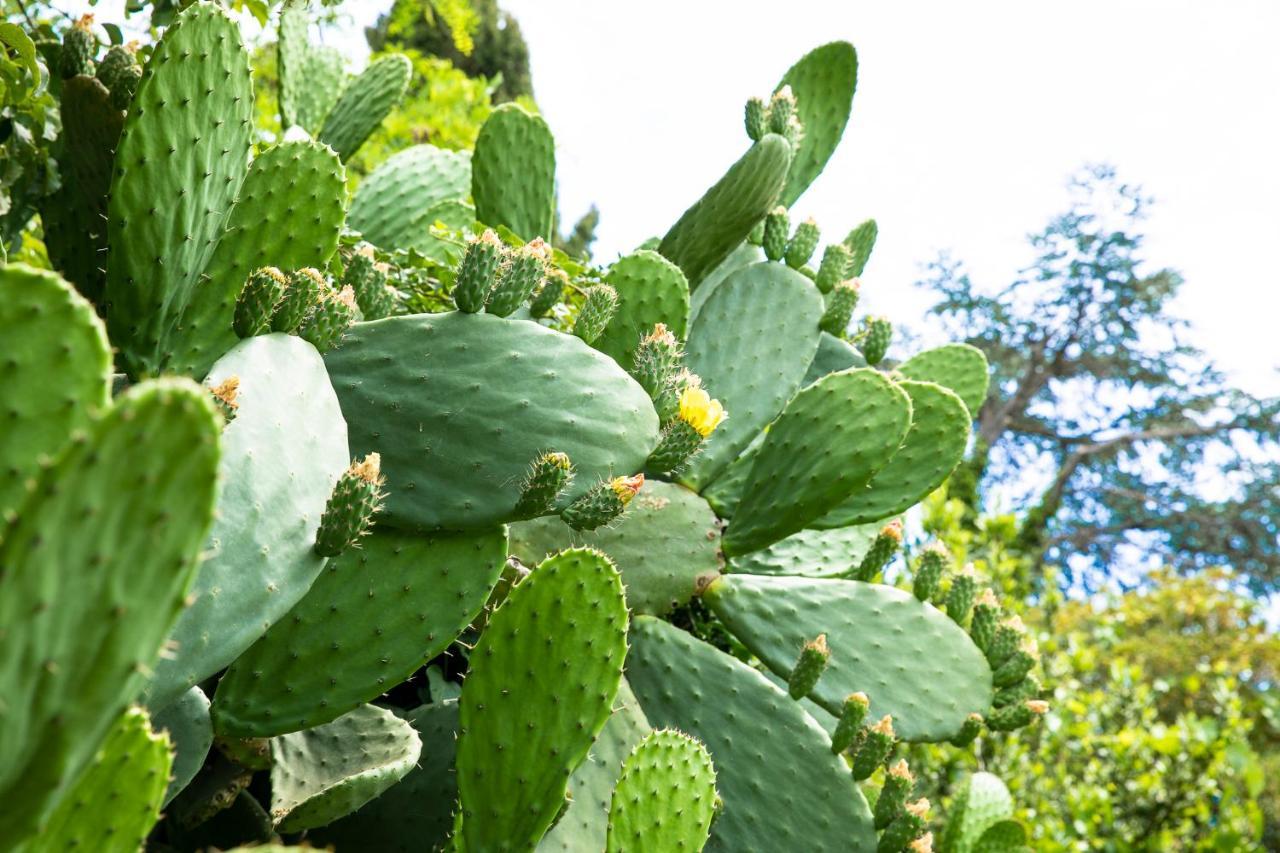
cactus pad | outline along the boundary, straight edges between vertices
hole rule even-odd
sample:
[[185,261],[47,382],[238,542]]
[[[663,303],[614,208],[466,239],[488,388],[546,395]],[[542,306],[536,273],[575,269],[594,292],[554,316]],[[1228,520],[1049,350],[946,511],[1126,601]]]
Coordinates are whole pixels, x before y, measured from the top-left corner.
[[352,453],[380,451],[390,493],[379,525],[420,531],[482,529],[512,518],[520,495],[519,484],[530,462],[549,449],[567,453],[576,469],[575,482],[562,498],[562,504],[584,493],[603,478],[638,471],[657,442],[657,418],[646,393],[609,358],[573,338],[528,321],[455,313],[440,315],[408,315],[353,326],[342,347],[327,355],[329,370],[350,425]]
[[0,653],[0,793],[7,807],[0,813],[0,849],[12,849],[14,841],[38,823],[56,790],[83,766],[118,715],[136,695],[182,607],[215,507],[219,419],[203,390],[187,381],[164,380],[137,385],[71,444],[41,476],[0,543],[0,622],[7,632]]
[[356,810],[402,779],[417,763],[421,749],[421,738],[410,724],[387,710],[370,705],[364,705],[322,726],[274,738],[271,742],[271,816],[278,831],[288,833],[323,826]]
[[374,61],[357,77],[348,84],[327,114],[316,139],[331,146],[343,161],[348,160],[399,103],[403,98],[413,70],[410,61],[405,55],[396,53],[384,56]]
[[146,712],[139,708],[130,708],[118,719],[93,759],[66,793],[41,832],[35,848],[39,850],[138,850],[157,821],[169,776],[171,759],[169,742],[163,733],[153,733]]
[[822,332],[819,337],[818,349],[803,380],[803,385],[809,385],[831,373],[838,372],[852,368],[867,367],[866,362],[862,355],[849,343],[826,332]]
[[981,350],[967,344],[951,344],[917,354],[898,367],[899,372],[908,379],[935,383],[949,389],[959,396],[973,418],[977,418],[981,407],[986,397],[989,379],[989,368],[987,360]]
[[506,538],[501,528],[470,536],[442,536],[430,539],[379,532],[363,540],[362,545],[330,560],[321,575],[298,604],[230,666],[219,685],[214,704],[214,720],[219,734],[247,737],[267,737],[325,723],[398,685],[429,659],[442,652],[479,612],[497,581],[506,556]]
[[838,144],[848,122],[857,80],[858,60],[853,46],[846,42],[833,42],[812,50],[787,71],[776,90],[789,86],[795,95],[797,116],[803,129],[803,135],[795,149],[790,170],[779,203],[790,207],[822,171]]
[[0,384],[4,389],[0,412],[5,427],[0,430],[0,524],[13,515],[43,463],[57,455],[73,433],[86,427],[94,415],[108,405],[110,393],[110,349],[103,326],[90,304],[56,274],[15,264],[0,267],[0,340],[4,340],[4,358],[0,362]]
[[870,548],[881,528],[881,524],[851,526],[827,530],[802,530],[763,549],[736,557],[729,562],[728,571],[765,575],[792,575],[812,577],[825,577],[838,575],[854,571]]
[[320,358],[310,345],[294,337],[274,333],[245,340],[219,360],[208,378],[211,385],[233,375],[240,377],[237,416],[224,430],[219,515],[209,538],[209,552],[192,591],[195,599],[172,633],[173,653],[159,662],[148,700],[151,707],[162,707],[195,684],[228,665],[303,596],[325,564],[313,547],[320,520],[333,485],[348,465],[346,428]]
[[1002,780],[988,772],[975,772],[968,777],[953,802],[946,826],[940,840],[939,850],[945,853],[975,853],[979,841],[989,828],[1013,816],[1013,803],[1010,794]]
[[730,417],[708,439],[701,453],[691,461],[682,480],[698,490],[714,480],[775,417],[797,391],[817,349],[819,337],[818,323],[823,311],[822,297],[807,278],[781,264],[761,262],[731,274],[701,308],[690,330],[686,359],[688,368],[702,378],[704,387],[723,404]]
[[166,732],[173,748],[174,756],[170,780],[162,801],[166,805],[191,782],[203,764],[213,743],[213,735],[210,717],[210,702],[199,687],[193,687],[173,702],[153,715],[153,726],[156,732]]
[[751,231],[775,205],[784,184],[791,161],[791,148],[786,139],[775,134],[767,134],[747,151],[694,205],[687,209],[662,239],[657,251],[682,269],[692,290],[697,290],[703,278],[725,260],[747,237]]
[[471,161],[469,152],[453,152],[422,143],[396,153],[381,164],[362,180],[352,201],[348,219],[349,227],[360,232],[366,240],[387,250],[404,249],[424,250],[430,241],[429,228],[437,217],[433,211],[441,202],[461,200],[469,194],[471,185]]
[[897,384],[911,399],[911,425],[901,447],[867,485],[816,521],[814,527],[836,528],[879,521],[905,511],[942,484],[960,462],[968,445],[970,416],[959,397],[942,386],[927,382],[902,381]]
[[826,733],[789,697],[756,670],[667,623],[641,615],[633,621],[627,678],[651,724],[676,728],[702,740],[711,755],[725,809],[715,820],[706,850],[769,853],[786,850],[825,851],[870,850],[876,846],[871,813],[842,759],[832,754]]
[[871,699],[870,717],[890,714],[899,737],[911,741],[940,741],[957,734],[969,713],[987,713],[992,699],[991,672],[985,658],[962,629],[930,605],[917,601],[909,592],[886,586],[841,580],[725,574],[708,588],[702,598],[738,638],[772,670],[785,678],[801,646],[818,633],[826,633],[831,652],[830,664],[811,697],[833,714],[839,714],[846,695],[861,691]]
[[505,104],[492,112],[480,131],[475,144],[472,165],[472,191],[478,219],[491,227],[504,226],[527,241],[536,237],[551,238],[555,211],[555,143],[547,124],[540,116],[532,115],[516,104]]
[[705,845],[717,807],[716,774],[709,755],[700,743],[674,730],[661,730],[646,737],[627,758],[613,795],[609,819],[607,846],[609,853],[640,853],[657,850],[700,851]]
[[343,57],[334,50],[312,46],[309,37],[309,0],[285,0],[280,13],[277,60],[280,86],[279,103],[282,126],[286,128],[297,125],[313,134],[318,131],[326,115],[338,98],[344,86]]
[[513,590],[503,605],[494,613],[471,656],[471,669],[461,694],[457,773],[461,805],[461,837],[454,840],[459,850],[483,851],[508,846],[530,849],[544,834],[563,805],[567,781],[606,722],[619,685],[626,648],[627,615],[621,579],[611,563],[600,553],[578,548],[548,559]]
[[904,391],[875,371],[863,369],[833,374],[798,392],[770,428],[760,448],[723,541],[726,556],[761,549],[800,530],[855,493],[888,464],[908,431],[911,414],[910,400]]
[[620,259],[608,271],[605,280],[618,294],[618,302],[614,315],[602,334],[594,342],[595,348],[607,354],[626,370],[630,370],[641,337],[652,332],[656,324],[661,323],[678,339],[683,340],[687,331],[689,312],[688,284],[681,269],[651,250],[642,250]]
[[511,551],[530,567],[557,550],[580,545],[600,549],[615,562],[625,584],[628,607],[634,612],[660,615],[689,601],[699,586],[720,574],[719,533],[715,514],[702,498],[681,486],[650,480],[634,498],[624,515],[614,524],[589,533],[574,531],[554,516],[511,525]]

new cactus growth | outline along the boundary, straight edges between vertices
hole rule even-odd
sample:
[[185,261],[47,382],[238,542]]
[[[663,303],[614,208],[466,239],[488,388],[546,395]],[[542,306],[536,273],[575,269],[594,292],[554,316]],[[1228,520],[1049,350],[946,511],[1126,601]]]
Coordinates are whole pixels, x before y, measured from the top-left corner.
[[371,453],[363,459],[352,463],[336,484],[325,508],[316,537],[315,551],[323,557],[336,557],[369,533],[375,515],[380,508],[383,497],[382,488],[385,481],[381,473],[379,454]]
[[824,252],[816,274],[815,283],[819,290],[825,294],[830,292],[837,284],[850,278],[853,261],[853,257],[849,248],[843,244],[835,243],[827,246]]
[[876,853],[901,853],[926,832],[930,802],[922,798],[905,806],[901,812],[885,830],[880,839]]
[[784,258],[786,251],[790,226],[789,214],[786,208],[779,206],[774,209],[765,217],[762,244],[766,257],[772,261],[780,261]]
[[289,283],[288,278],[279,270],[273,267],[263,267],[250,274],[238,299],[233,322],[234,332],[241,338],[247,338],[266,333],[271,330],[277,309],[284,297]]
[[828,665],[830,654],[825,634],[819,634],[814,640],[805,643],[788,679],[788,691],[793,699],[806,698],[816,685]]
[[902,541],[902,524],[900,520],[895,519],[884,526],[878,534],[855,571],[854,576],[856,580],[869,582],[885,568],[898,552]]
[[832,752],[838,754],[846,751],[853,745],[863,729],[863,725],[870,703],[865,693],[857,692],[846,697],[843,703],[836,727],[831,736],[831,746]]
[[794,233],[786,247],[785,254],[785,260],[788,266],[798,270],[806,265],[816,248],[820,238],[820,230],[816,222],[811,217],[797,225]]
[[84,14],[64,33],[60,61],[60,68],[63,79],[68,79],[78,75],[92,75],[94,71],[93,61],[96,55],[98,45],[96,38],[91,29],[94,22],[94,15]]
[[644,484],[644,474],[628,477],[617,477],[597,485],[563,509],[560,514],[561,519],[574,530],[590,531],[612,522],[621,515]]
[[468,313],[477,313],[482,311],[494,285],[503,253],[503,246],[496,233],[487,229],[478,237],[474,237],[469,241],[454,285],[453,298],[458,310]]
[[237,400],[240,381],[238,376],[233,375],[208,389],[218,410],[222,414],[224,421],[229,422],[235,418],[236,411],[239,407]]
[[356,301],[364,320],[378,320],[390,315],[395,306],[395,296],[389,285],[387,265],[376,261],[373,246],[366,245],[360,247],[348,257],[341,282],[345,286],[349,286],[353,289]]
[[877,830],[883,830],[904,812],[907,801],[914,787],[915,780],[905,760],[900,760],[889,768],[885,776],[885,780],[874,809],[874,825]]
[[972,565],[966,565],[961,571],[953,576],[946,600],[946,612],[956,624],[963,626],[968,622],[975,598],[977,589],[978,579]]
[[594,342],[605,329],[614,315],[618,302],[618,296],[615,290],[609,285],[602,284],[593,286],[587,289],[584,301],[573,326],[573,334],[589,344]]
[[1026,727],[1048,711],[1048,703],[1042,700],[1026,700],[1026,701],[994,710],[986,721],[987,727],[994,731],[1006,732]]
[[937,594],[942,580],[950,561],[950,554],[941,543],[932,543],[923,550],[913,578],[913,593],[919,601],[932,601]]
[[541,283],[545,275],[551,248],[540,238],[536,238],[517,250],[507,251],[505,259],[498,273],[496,283],[488,298],[486,309],[489,313],[502,317],[508,316],[527,301]]
[[345,285],[339,292],[327,287],[321,291],[316,305],[304,320],[298,330],[298,335],[310,343],[321,353],[325,352],[338,344],[355,320],[358,309],[354,289],[349,285]]
[[803,134],[803,128],[799,118],[796,114],[797,102],[790,86],[785,84],[771,97],[767,112],[767,128],[769,132],[783,136],[794,146],[799,142]]
[[[974,606],[969,631],[976,646],[987,654],[988,660],[992,660],[991,646],[997,630],[997,624],[1000,614],[1000,606],[992,590],[987,588],[980,593]],[[1010,644],[1008,651],[1010,654],[1016,646],[1016,640]]]
[[893,749],[895,738],[892,719],[888,714],[872,725],[865,729],[851,764],[854,779],[860,781],[867,779],[886,761]]
[[652,332],[642,337],[634,355],[631,374],[650,397],[661,422],[665,427],[678,415],[680,391],[678,376],[684,353],[681,344],[663,323],[655,324]]
[[961,748],[969,747],[981,732],[984,721],[982,715],[974,713],[968,716],[959,732],[950,740],[951,745]]
[[826,308],[819,325],[822,330],[838,338],[847,336],[848,327],[857,304],[860,291],[860,283],[856,278],[848,281],[838,282],[831,289],[827,296]]
[[885,356],[892,340],[892,325],[888,318],[882,316],[865,317],[862,328],[859,333],[859,346],[868,365],[878,365]]
[[994,626],[989,643],[984,649],[992,666],[998,670],[1001,665],[1011,658],[1023,644],[1027,637],[1027,632],[1020,618],[1014,615],[1000,622]]
[[567,276],[562,270],[554,269],[548,271],[541,287],[530,302],[530,314],[534,317],[545,317],[551,313],[555,305],[561,301],[567,282]]
[[307,267],[288,273],[286,288],[272,315],[271,330],[291,334],[296,332],[320,302],[322,297],[330,288],[323,275],[319,270]]
[[748,137],[754,142],[759,141],[768,131],[768,122],[767,107],[763,99],[758,97],[752,97],[746,102],[744,112],[744,123]]
[[520,497],[515,508],[515,515],[520,518],[532,518],[546,514],[551,511],[556,501],[567,487],[573,475],[572,464],[567,454],[556,452],[549,452],[543,454],[532,463],[520,490]]

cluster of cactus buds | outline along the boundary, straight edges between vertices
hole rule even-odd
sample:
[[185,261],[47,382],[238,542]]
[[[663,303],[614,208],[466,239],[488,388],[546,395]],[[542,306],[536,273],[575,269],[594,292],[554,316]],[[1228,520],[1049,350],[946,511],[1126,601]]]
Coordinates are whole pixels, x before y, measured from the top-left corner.
[[803,129],[796,111],[796,99],[791,87],[785,85],[772,95],[767,104],[760,97],[754,97],[748,100],[745,107],[745,125],[748,136],[753,141],[759,141],[767,132],[780,135],[787,139],[794,147],[803,136]]
[[323,352],[337,345],[360,314],[355,288],[347,283],[336,289],[318,269],[302,268],[286,274],[274,267],[261,267],[249,275],[240,293],[234,310],[233,328],[238,337],[249,338],[272,331],[298,335]]
[[387,263],[377,261],[374,248],[366,243],[358,248],[348,256],[341,281],[341,285],[351,287],[364,320],[375,320],[385,318],[394,310],[396,299],[395,293],[389,282],[390,267]]

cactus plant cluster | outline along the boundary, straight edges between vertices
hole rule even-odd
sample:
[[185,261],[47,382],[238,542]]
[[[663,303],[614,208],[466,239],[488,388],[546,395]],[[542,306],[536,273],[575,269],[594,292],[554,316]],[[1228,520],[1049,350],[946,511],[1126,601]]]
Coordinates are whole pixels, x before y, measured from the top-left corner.
[[[380,60],[348,84],[340,61],[307,41],[306,7],[290,0],[280,18],[281,115],[316,136],[250,153],[251,79],[236,24],[214,3],[190,3],[154,46],[138,82],[119,50],[97,62],[117,142],[81,151],[110,177],[97,202],[107,228],[78,236],[104,263],[61,254],[62,276],[14,265],[0,268],[0,335],[6,429],[0,433],[0,849],[38,850],[75,843],[101,850],[218,848],[300,841],[345,850],[929,850],[929,809],[895,751],[900,741],[969,744],[985,731],[1012,731],[1043,713],[1034,642],[975,575],[934,545],[916,559],[909,590],[883,582],[902,546],[902,514],[945,481],[960,459],[988,378],[984,358],[966,345],[943,346],[888,365],[892,329],[877,317],[848,332],[876,229],[872,221],[824,249],[811,219],[791,228],[789,208],[823,169],[848,121],[858,65],[851,45],[834,42],[800,59],[769,98],[747,102],[749,150],[662,236],[604,269],[585,268],[545,245],[554,221],[555,146],[544,121],[511,104],[494,111],[470,155],[411,147],[364,179],[347,208],[343,162],[404,89],[399,60]],[[433,284],[452,310],[418,314],[386,259],[434,242],[453,247]],[[984,791],[978,777],[953,834],[971,846],[1010,816],[976,816]],[[72,82],[92,71],[96,48],[79,26],[67,34],[61,71]]]

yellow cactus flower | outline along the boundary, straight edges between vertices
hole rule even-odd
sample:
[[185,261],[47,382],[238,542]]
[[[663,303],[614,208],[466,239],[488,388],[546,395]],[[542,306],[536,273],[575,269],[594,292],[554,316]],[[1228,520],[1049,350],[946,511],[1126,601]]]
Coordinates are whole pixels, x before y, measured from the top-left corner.
[[645,479],[643,473],[628,477],[616,477],[610,483],[610,487],[625,507],[644,485]]
[[704,438],[710,435],[726,418],[727,414],[719,401],[710,397],[706,390],[691,384],[682,391],[679,402],[679,418],[691,426]]

